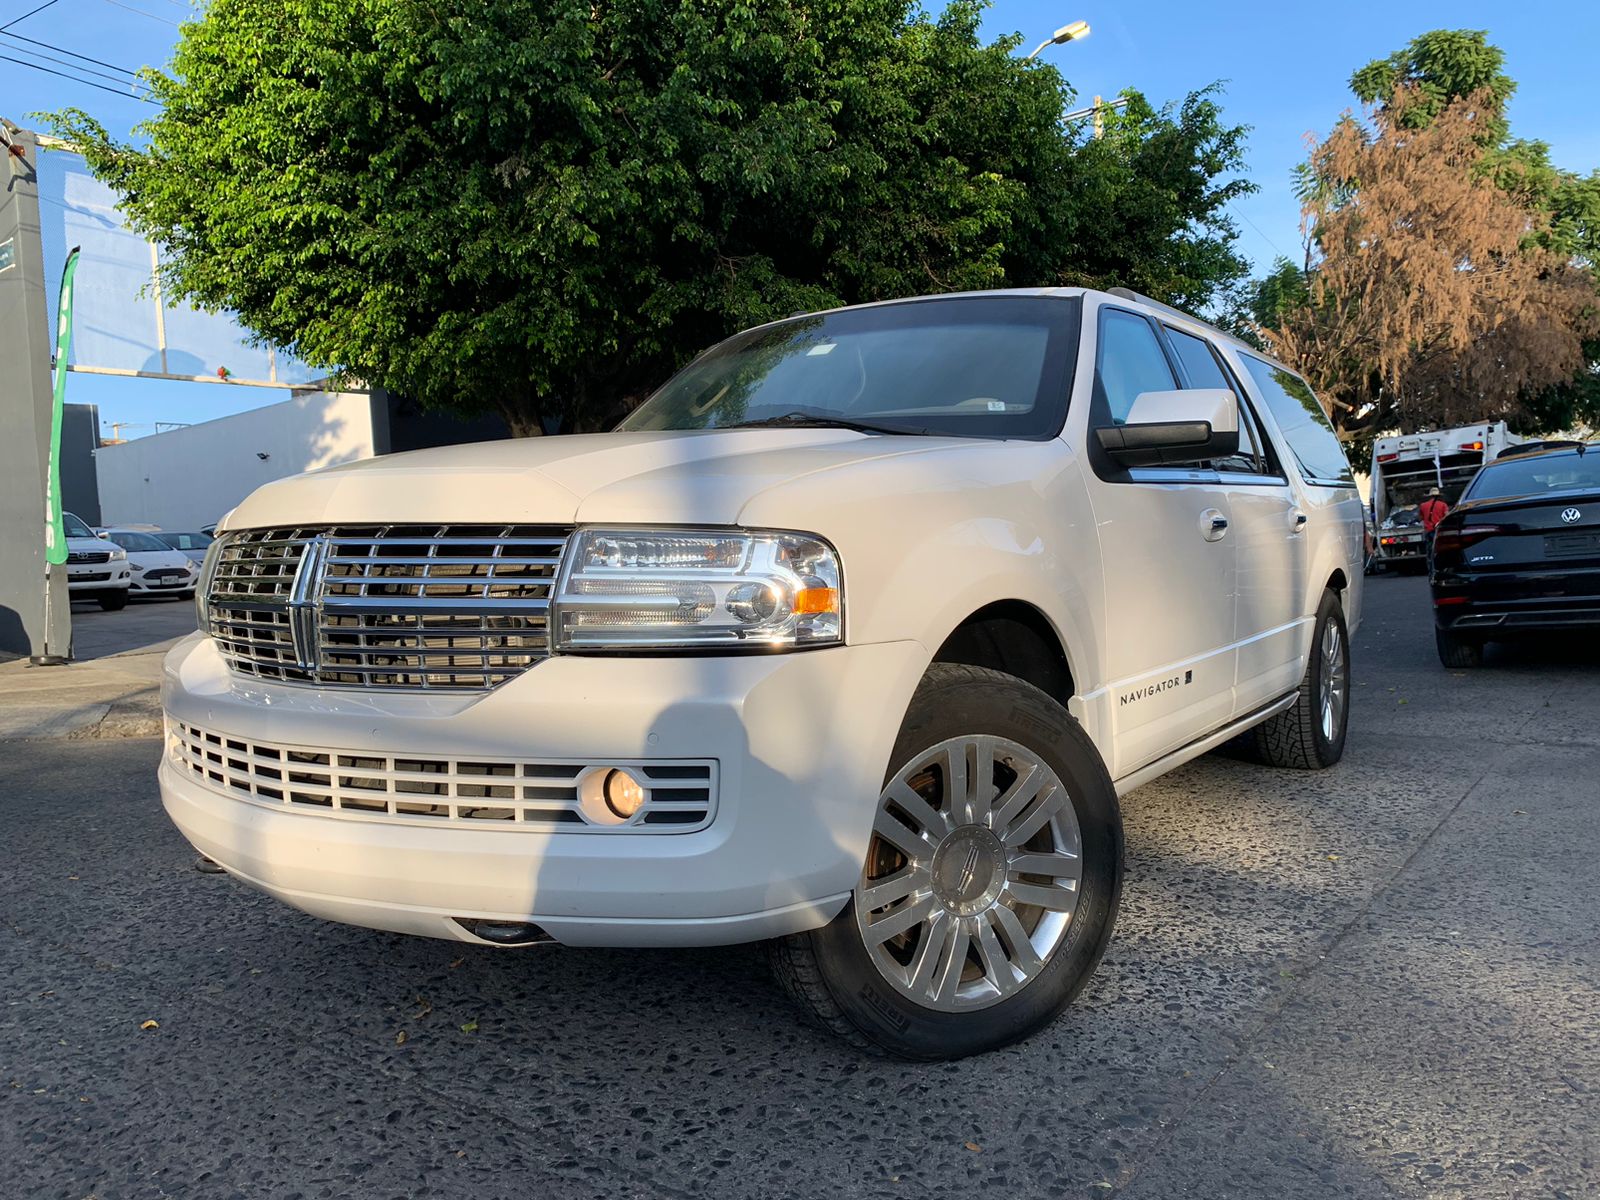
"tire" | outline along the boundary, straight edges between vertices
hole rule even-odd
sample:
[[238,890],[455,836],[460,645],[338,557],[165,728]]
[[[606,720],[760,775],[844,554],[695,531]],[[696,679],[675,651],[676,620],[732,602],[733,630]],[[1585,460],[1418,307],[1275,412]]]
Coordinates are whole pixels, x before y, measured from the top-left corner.
[[1435,627],[1437,653],[1443,666],[1452,669],[1466,669],[1482,667],[1485,645],[1482,640],[1464,637],[1441,628]]
[[96,598],[103,611],[116,611],[124,609],[128,602],[128,591],[124,589],[108,589],[98,593]]
[[[966,665],[934,664],[912,698],[893,751],[864,870],[852,899],[830,925],[769,944],[769,958],[779,985],[817,1022],[862,1051],[925,1061],[954,1059],[1004,1046],[1048,1025],[1085,985],[1108,945],[1120,897],[1123,839],[1116,794],[1096,747],[1064,708],[1039,689],[1001,672]],[[867,925],[896,927],[903,932],[872,938]],[[967,777],[987,784],[970,792],[959,785]],[[918,859],[897,847],[911,844]]]
[[1252,730],[1255,755],[1270,765],[1290,769],[1323,769],[1336,764],[1342,756],[1348,729],[1350,678],[1350,655],[1348,631],[1336,592],[1326,590],[1318,607],[1311,653],[1294,705]]

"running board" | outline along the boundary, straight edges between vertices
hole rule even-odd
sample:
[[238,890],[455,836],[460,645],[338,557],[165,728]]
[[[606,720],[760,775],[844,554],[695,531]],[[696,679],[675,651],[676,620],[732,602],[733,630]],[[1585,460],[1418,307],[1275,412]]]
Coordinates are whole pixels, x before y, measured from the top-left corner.
[[1285,696],[1215,731],[1177,749],[1115,781],[1114,786],[1119,797],[1124,795],[1264,721],[1292,707],[1298,699],[1298,688]]

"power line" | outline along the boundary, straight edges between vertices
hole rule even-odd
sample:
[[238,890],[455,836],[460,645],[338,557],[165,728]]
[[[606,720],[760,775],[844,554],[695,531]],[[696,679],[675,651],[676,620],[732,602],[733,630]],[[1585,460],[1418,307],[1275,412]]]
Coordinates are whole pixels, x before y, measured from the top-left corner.
[[157,15],[118,0],[106,0],[106,2],[156,21],[169,25],[175,28],[181,28],[180,23]]
[[37,58],[71,68],[82,73],[134,88],[143,91],[143,85],[131,80],[123,80],[114,75],[87,67],[81,66],[65,59],[55,57],[51,55],[35,52]]
[[159,102],[145,94],[115,88],[28,61],[0,54],[0,61],[7,61],[105,91],[115,95],[148,103],[158,104]]
[[9,39],[25,42],[47,49],[54,50],[74,58],[89,62],[129,76],[137,76],[137,72],[129,69],[120,67],[86,55],[66,49],[56,45],[23,36],[0,31],[0,34]]
[[46,0],[46,2],[14,19],[0,27],[0,31],[8,29],[39,12],[43,11],[59,1],[60,0]]

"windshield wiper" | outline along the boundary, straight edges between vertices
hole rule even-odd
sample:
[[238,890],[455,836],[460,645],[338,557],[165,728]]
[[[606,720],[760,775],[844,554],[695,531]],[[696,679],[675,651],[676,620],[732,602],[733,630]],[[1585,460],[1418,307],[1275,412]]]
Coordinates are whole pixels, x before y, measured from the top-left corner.
[[864,433],[925,435],[932,431],[921,427],[864,422],[818,413],[796,410],[776,416],[746,421],[717,427],[724,429],[770,427],[817,428],[840,428]]

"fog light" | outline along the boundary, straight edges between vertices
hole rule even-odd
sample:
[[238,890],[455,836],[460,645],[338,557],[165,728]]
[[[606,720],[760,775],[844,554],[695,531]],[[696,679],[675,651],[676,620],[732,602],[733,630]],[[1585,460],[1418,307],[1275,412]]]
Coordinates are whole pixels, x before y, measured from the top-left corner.
[[607,807],[616,815],[625,820],[635,815],[643,805],[647,794],[645,788],[627,772],[613,769],[606,775],[603,786],[603,796]]

